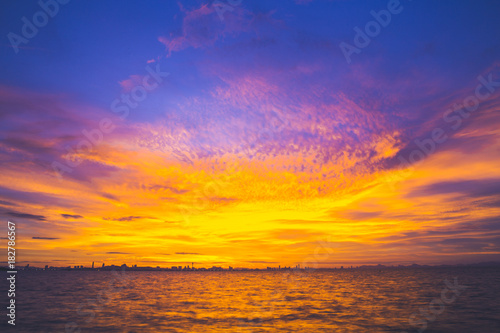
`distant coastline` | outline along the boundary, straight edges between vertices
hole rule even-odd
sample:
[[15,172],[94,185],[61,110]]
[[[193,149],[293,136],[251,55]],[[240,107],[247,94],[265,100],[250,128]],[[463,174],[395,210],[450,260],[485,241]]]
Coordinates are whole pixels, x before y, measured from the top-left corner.
[[[60,267],[51,266],[39,267],[27,265],[16,269],[16,271],[114,271],[118,270],[137,271],[157,271],[184,272],[231,271],[235,271],[239,272],[244,271],[336,271],[359,270],[388,269],[424,268],[470,267],[500,267],[500,262],[483,262],[468,264],[462,264],[422,265],[417,264],[405,265],[381,265],[383,264],[373,265],[349,266],[319,268],[305,267],[302,268],[298,266],[292,267],[288,266],[280,267],[253,268],[239,267],[234,268],[230,266],[226,268],[218,266],[213,266],[209,268],[202,267],[198,268],[191,266],[179,266],[163,267],[139,266],[135,265],[131,266],[124,264],[120,266],[114,265],[105,265],[98,267],[86,267],[83,265]],[[10,270],[7,266],[0,266],[0,270],[5,271]]]

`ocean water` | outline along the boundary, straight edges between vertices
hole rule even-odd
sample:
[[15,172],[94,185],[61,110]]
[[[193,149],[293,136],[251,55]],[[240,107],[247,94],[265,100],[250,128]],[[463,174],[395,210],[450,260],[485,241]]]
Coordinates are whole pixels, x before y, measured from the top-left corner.
[[500,267],[455,267],[451,268],[420,268],[291,272],[280,271],[208,272],[60,271],[18,271],[16,285],[16,326],[7,325],[6,293],[7,285],[2,277],[2,285],[5,295],[1,298],[3,310],[0,331],[33,332],[399,332],[500,332]]

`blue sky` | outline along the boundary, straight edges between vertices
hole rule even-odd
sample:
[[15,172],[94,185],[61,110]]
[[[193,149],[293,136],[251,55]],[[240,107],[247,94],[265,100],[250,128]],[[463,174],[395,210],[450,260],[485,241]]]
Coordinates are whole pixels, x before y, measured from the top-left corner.
[[[60,6],[60,12],[33,38],[22,52],[14,53],[6,36],[8,32],[20,33],[23,16],[30,17],[41,9],[36,1],[3,2],[1,34],[4,38],[1,60],[3,65],[2,83],[26,87],[38,90],[65,92],[83,100],[89,100],[104,107],[119,93],[119,82],[134,74],[142,74],[147,60],[165,56],[165,47],[157,41],[159,36],[182,35],[183,14],[178,3],[171,1],[126,1],[85,2],[73,1]],[[162,63],[166,69],[177,75],[172,78],[182,86],[183,80],[190,80],[183,94],[188,94],[217,78],[203,76],[201,68],[204,61],[218,62],[220,66],[235,67],[260,68],[281,66],[285,70],[302,62],[320,61],[330,66],[327,70],[331,82],[342,88],[337,76],[350,73],[354,69],[346,66],[338,44],[343,41],[352,43],[355,26],[362,27],[372,19],[369,11],[385,9],[388,1],[312,1],[297,5],[292,1],[242,1],[241,7],[253,14],[252,30],[235,36],[226,35],[214,45],[219,47],[214,50],[187,48],[180,54],[174,54]],[[402,1],[403,12],[393,16],[390,24],[358,55],[352,55],[355,63],[366,66],[372,75],[397,79],[400,75],[411,75],[411,70],[421,70],[428,77],[449,77],[451,88],[475,78],[476,73],[498,58],[499,48],[496,32],[500,27],[496,16],[499,4],[494,1],[441,1],[437,2],[419,1]],[[183,10],[193,10],[204,4],[200,1],[182,1]],[[261,43],[250,43],[260,37]]]

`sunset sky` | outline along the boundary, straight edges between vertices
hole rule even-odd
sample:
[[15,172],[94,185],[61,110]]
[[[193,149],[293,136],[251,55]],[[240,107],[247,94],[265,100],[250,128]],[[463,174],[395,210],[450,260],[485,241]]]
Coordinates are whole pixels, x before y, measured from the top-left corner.
[[[393,1],[275,1],[261,0],[225,1],[71,1],[63,5],[34,36],[12,46],[12,33],[22,37],[23,17],[32,22],[34,14],[42,10],[37,1],[1,1],[0,83],[0,217],[4,229],[1,243],[6,246],[7,220],[16,221],[18,264],[61,266],[122,263],[164,267],[176,265],[252,267],[295,265],[318,267],[371,264],[450,264],[500,260],[500,29],[499,1],[401,1],[387,24],[362,47],[355,47],[356,26],[362,29]],[[358,49],[346,58],[341,42]]]

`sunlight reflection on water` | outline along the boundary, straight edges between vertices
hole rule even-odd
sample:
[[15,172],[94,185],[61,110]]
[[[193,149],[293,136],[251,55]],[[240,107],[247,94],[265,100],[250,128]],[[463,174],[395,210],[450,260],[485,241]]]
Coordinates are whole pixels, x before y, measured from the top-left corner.
[[54,271],[22,272],[18,273],[17,316],[16,332],[65,332],[65,325],[71,322],[69,332],[146,332],[400,332],[417,332],[421,326],[411,324],[408,317],[424,308],[434,299],[439,297],[445,285],[444,280],[452,281],[456,276],[460,285],[466,285],[467,289],[432,320],[427,320],[427,332],[500,332],[500,300],[500,270],[496,268],[440,268],[316,271],[300,274],[280,271],[268,272],[124,272],[125,279],[120,279],[111,272],[85,271]]

